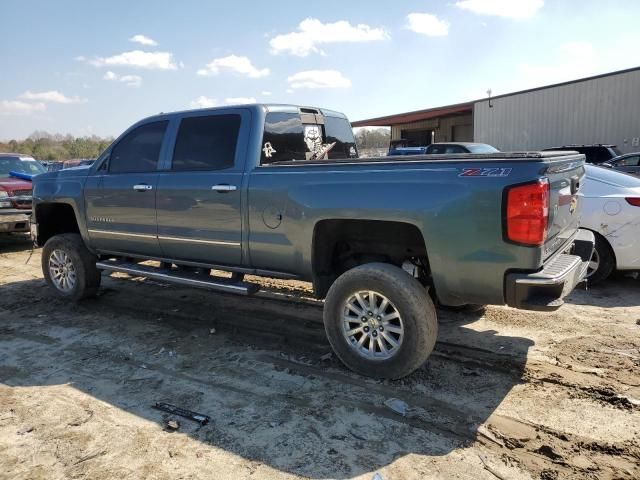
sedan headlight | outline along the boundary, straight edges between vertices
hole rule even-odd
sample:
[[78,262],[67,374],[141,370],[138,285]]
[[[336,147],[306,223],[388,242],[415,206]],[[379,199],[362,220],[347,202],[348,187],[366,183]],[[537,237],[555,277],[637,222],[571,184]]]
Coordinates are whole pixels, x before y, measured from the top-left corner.
[[7,200],[3,200],[9,197],[8,193],[6,191],[0,190],[0,208],[10,208],[11,206],[11,202]]

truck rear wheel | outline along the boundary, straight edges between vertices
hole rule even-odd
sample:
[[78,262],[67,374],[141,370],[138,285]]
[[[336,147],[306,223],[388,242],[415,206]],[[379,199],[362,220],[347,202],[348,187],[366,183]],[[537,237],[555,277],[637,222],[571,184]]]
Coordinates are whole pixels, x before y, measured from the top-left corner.
[[86,247],[79,234],[68,233],[54,236],[48,240],[44,246],[42,254],[42,268],[45,279],[58,296],[76,301],[96,295],[102,278],[100,272],[96,267],[97,258]]
[[351,269],[338,278],[327,293],[324,309],[324,325],[329,340],[337,356],[349,368],[360,374],[372,377],[397,379],[406,376],[424,364],[435,345],[437,334],[437,321],[435,308],[425,288],[412,276],[400,268],[385,263],[370,263]]

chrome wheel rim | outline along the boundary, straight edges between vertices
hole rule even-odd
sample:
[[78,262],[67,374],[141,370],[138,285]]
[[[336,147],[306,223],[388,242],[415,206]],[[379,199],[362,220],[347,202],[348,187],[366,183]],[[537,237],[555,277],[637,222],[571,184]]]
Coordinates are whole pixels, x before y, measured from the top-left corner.
[[358,291],[347,299],[344,306],[342,323],[343,333],[348,344],[360,355],[370,360],[386,360],[394,356],[400,350],[404,336],[404,328],[402,319],[398,310],[388,298],[376,291]]
[[53,283],[60,291],[69,292],[73,290],[77,280],[75,268],[69,255],[62,250],[56,249],[51,252],[48,262],[50,277]]
[[595,248],[593,252],[592,256],[589,262],[587,272],[586,278],[588,278],[592,276],[598,269],[600,265],[600,260],[598,252]]

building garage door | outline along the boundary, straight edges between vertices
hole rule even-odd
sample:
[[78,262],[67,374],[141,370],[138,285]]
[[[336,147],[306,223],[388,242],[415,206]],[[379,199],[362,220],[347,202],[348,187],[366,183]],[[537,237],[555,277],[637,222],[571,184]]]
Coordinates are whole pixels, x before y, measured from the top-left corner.
[[473,125],[457,125],[452,127],[452,141],[457,142],[473,142]]
[[408,146],[426,146],[432,143],[433,130],[401,130],[401,138],[408,140]]

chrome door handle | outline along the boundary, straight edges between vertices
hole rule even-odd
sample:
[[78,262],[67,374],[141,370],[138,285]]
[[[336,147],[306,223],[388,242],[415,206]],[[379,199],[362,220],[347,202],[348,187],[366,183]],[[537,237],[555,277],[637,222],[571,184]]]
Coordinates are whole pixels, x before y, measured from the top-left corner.
[[224,184],[219,184],[211,187],[212,190],[219,192],[227,192],[236,191],[237,189],[238,188],[234,185]]
[[142,184],[138,184],[133,186],[133,189],[137,191],[146,191],[154,189],[152,185]]

